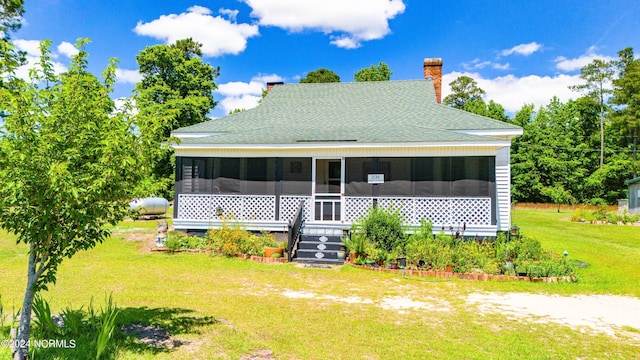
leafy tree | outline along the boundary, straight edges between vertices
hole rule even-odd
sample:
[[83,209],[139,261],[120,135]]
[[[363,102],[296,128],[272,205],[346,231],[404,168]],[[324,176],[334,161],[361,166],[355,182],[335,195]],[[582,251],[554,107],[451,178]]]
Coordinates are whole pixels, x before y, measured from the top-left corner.
[[490,118],[501,121],[505,122],[509,122],[509,117],[506,115],[505,110],[503,106],[497,103],[492,100],[490,100],[485,113],[484,115]]
[[231,114],[239,113],[247,110],[244,108],[237,108],[233,110],[230,110],[228,114],[229,115],[233,115]]
[[571,194],[571,192],[567,190],[560,184],[556,184],[555,186],[551,186],[545,187],[541,189],[541,194],[550,198],[553,203],[558,205],[557,211],[559,214],[561,205],[564,204],[575,203],[575,198]]
[[580,142],[580,138],[576,136],[576,129],[579,124],[578,113],[575,102],[564,104],[555,98],[545,107],[540,108],[531,122],[525,123],[531,115],[532,105],[524,106],[516,117],[524,129],[524,134],[514,140],[512,150],[512,194],[515,201],[544,202],[549,197],[541,192],[547,187],[561,186],[574,194],[584,194],[583,189],[584,178],[589,174],[589,163],[585,163],[582,159],[586,149]]
[[[150,142],[143,134],[147,133],[144,123],[137,123],[131,112],[118,112],[109,96],[115,82],[115,59],[104,70],[104,84],[87,71],[87,54],[83,48],[87,40],[79,40],[77,44],[79,51],[72,61],[67,74],[54,75],[49,41],[42,42],[40,63],[31,72],[31,79],[28,83],[9,72],[2,73],[10,86],[0,87],[0,109],[5,111],[0,140],[0,227],[17,236],[17,242],[29,246],[27,284],[16,339],[24,344],[29,341],[33,296],[55,281],[58,267],[65,257],[70,258],[79,251],[89,249],[104,241],[110,234],[105,225],[114,225],[128,214],[128,200],[132,195],[132,189],[141,179],[146,162],[142,156],[144,145]],[[14,359],[26,359],[28,347],[17,347]]]
[[[10,32],[18,30],[21,26],[21,16],[24,12],[23,4],[24,0],[0,0],[0,74],[9,74],[14,73],[15,69],[26,62],[26,52],[16,52],[14,46],[10,41]],[[7,85],[6,76],[0,76],[0,88]]]
[[512,121],[513,124],[523,127],[525,127],[530,124],[532,120],[532,116],[534,113],[534,104],[525,104],[515,115]]
[[637,177],[637,159],[636,155],[637,147],[638,128],[640,125],[640,60],[635,59],[632,48],[627,48],[618,52],[619,58],[616,64],[619,71],[619,77],[613,81],[614,91],[611,104],[622,105],[614,112],[613,117],[616,128],[624,135],[628,135],[632,138],[633,146],[633,178]]
[[373,65],[367,68],[363,68],[359,70],[354,74],[354,78],[356,82],[377,81],[389,81],[392,74],[392,72],[387,64],[381,61],[377,66]]
[[321,83],[340,82],[340,77],[334,72],[330,70],[323,68],[314,71],[308,72],[305,78],[300,79],[300,83]]
[[24,12],[24,0],[0,0],[0,39],[7,40],[9,39],[9,32],[18,30],[21,26],[21,17]]
[[[172,130],[206,121],[208,112],[215,107],[216,103],[213,98],[213,92],[217,87],[214,81],[220,70],[204,63],[201,58],[201,44],[189,39],[179,40],[173,45],[156,45],[145,48],[136,56],[143,79],[137,84],[135,100],[141,116],[159,119],[159,126],[153,129],[157,143],[166,142]],[[173,176],[175,169],[172,149],[168,146],[162,146],[157,148],[152,161],[154,171],[139,190],[139,195],[144,196],[159,193],[168,198],[172,197]]]
[[593,98],[599,104],[600,134],[600,168],[602,168],[604,163],[604,147],[605,143],[604,138],[604,125],[607,108],[605,101],[605,97],[612,92],[608,87],[611,82],[614,72],[613,67],[613,63],[599,59],[595,59],[589,64],[581,68],[581,73],[580,78],[586,81],[586,83],[569,87],[574,90],[584,92],[589,97]]
[[478,85],[476,81],[470,77],[466,76],[461,76],[448,84],[451,86],[452,92],[450,95],[446,96],[443,102],[446,105],[463,110],[468,102],[482,101],[485,94],[486,94],[484,90],[478,87]]

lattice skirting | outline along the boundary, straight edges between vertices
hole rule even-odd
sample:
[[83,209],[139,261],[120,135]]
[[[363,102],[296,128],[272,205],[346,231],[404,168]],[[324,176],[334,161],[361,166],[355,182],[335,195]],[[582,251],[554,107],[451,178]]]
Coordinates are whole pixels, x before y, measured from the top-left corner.
[[[377,197],[377,205],[386,208],[398,209],[407,223],[418,225],[421,219],[431,219],[434,224],[449,225],[491,225],[491,198],[425,198]],[[222,215],[234,218],[240,221],[270,221],[275,220],[275,213],[276,197],[268,195],[207,195],[179,194],[178,199],[178,213],[178,219],[206,220],[219,218],[216,213],[217,208],[222,211]],[[304,221],[311,221],[311,212],[312,200],[311,196],[280,196],[280,220],[290,221],[293,217],[301,200],[304,201]],[[373,206],[373,197],[344,197],[343,206],[344,222],[353,223]]]
[[[275,196],[263,195],[210,195],[180,194],[178,197],[178,218],[183,219],[203,220],[216,219],[218,218],[216,211],[220,209],[224,217],[230,217],[241,221],[252,220],[261,220],[268,221],[275,220]],[[304,220],[310,219],[311,209],[311,196],[281,196],[280,203],[280,220],[291,220],[293,217],[301,200],[305,202],[303,212]]]
[[284,195],[280,197],[280,220],[291,221],[293,218],[301,200],[305,202],[303,209],[303,218],[306,222],[310,219],[311,213],[311,196],[296,196]]
[[275,215],[275,196],[264,195],[241,196],[243,195],[194,195],[180,194],[178,197],[178,218],[185,219],[189,219],[204,220],[218,218],[217,211],[219,209],[224,217],[230,217],[239,220],[273,220]]
[[[405,221],[413,225],[418,225],[421,219],[432,220],[433,224],[452,225],[491,225],[491,198],[404,198],[378,197],[377,202],[378,206],[394,210],[399,209],[400,214],[404,217]],[[368,211],[373,205],[373,198],[367,197],[345,197],[345,214],[347,222],[353,222]]]

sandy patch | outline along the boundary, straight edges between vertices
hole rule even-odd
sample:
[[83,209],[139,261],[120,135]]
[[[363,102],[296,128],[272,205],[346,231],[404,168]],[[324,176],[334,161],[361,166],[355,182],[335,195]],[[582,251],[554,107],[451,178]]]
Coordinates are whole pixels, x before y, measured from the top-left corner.
[[525,293],[509,293],[503,294],[490,293],[486,294],[472,294],[467,297],[467,302],[471,304],[477,304],[481,313],[501,313],[513,318],[531,317],[532,322],[553,322],[577,328],[585,327],[611,335],[615,335],[616,331],[625,326],[640,330],[640,299],[622,296],[606,295],[577,295],[573,296],[545,295]]
[[400,314],[404,314],[411,310],[442,311],[449,311],[450,307],[449,303],[440,299],[430,298],[423,301],[414,300],[407,297],[396,296],[394,297],[385,297],[377,302],[371,299],[363,298],[356,296],[343,297],[328,295],[318,295],[312,292],[296,291],[287,290],[282,292],[282,296],[289,298],[305,299],[320,300],[318,301],[326,300],[351,304],[365,304],[374,305],[386,310],[393,310]]

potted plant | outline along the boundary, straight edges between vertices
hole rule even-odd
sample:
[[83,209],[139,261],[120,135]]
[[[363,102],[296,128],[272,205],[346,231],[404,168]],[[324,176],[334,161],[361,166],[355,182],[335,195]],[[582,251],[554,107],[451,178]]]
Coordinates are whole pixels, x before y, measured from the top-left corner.
[[[282,257],[284,254],[284,247],[279,243],[277,243],[273,237],[268,237],[268,240],[265,241],[264,248],[264,257]],[[278,255],[273,255],[275,254],[280,254]]]
[[401,247],[397,247],[391,252],[391,256],[392,260],[396,262],[398,267],[404,269],[406,266],[406,258],[403,251]]
[[[351,237],[347,241],[347,245],[346,245],[350,252],[355,254],[353,255],[355,258],[360,257],[366,257],[367,253],[367,240],[364,234],[356,232],[351,234]],[[350,258],[352,257],[350,253]]]

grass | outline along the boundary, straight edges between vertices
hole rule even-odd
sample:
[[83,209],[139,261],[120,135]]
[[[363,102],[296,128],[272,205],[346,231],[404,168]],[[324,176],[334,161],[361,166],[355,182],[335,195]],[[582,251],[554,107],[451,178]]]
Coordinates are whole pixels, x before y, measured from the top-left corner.
[[570,210],[559,213],[552,209],[544,210],[519,210],[514,212],[512,222],[522,228],[526,234],[540,240],[544,248],[553,250],[561,253],[566,250],[572,258],[588,262],[589,266],[580,271],[580,284],[571,290],[582,293],[603,293],[629,295],[640,297],[640,234],[640,227],[634,226],[623,226],[607,224],[599,225],[573,222],[569,221],[571,214]]
[[[557,214],[552,210],[516,210],[513,221],[527,234],[538,238],[546,248],[561,252],[567,250],[570,256],[590,263],[589,268],[579,269],[580,282],[571,284],[476,282],[460,280],[425,279],[364,271],[348,267],[333,269],[300,268],[290,264],[262,264],[239,259],[187,253],[168,254],[143,252],[142,239],[153,241],[156,221],[125,222],[114,229],[114,236],[104,243],[64,261],[59,270],[57,284],[43,295],[50,301],[52,312],[59,313],[66,308],[87,308],[91,298],[100,299],[111,292],[120,312],[117,319],[117,329],[130,324],[149,324],[166,330],[178,341],[168,348],[148,346],[119,331],[114,334],[114,346],[107,348],[107,359],[199,359],[221,358],[236,359],[260,349],[270,349],[278,359],[378,359],[466,358],[471,359],[572,358],[636,358],[640,350],[637,339],[581,331],[553,323],[539,323],[512,319],[500,314],[479,315],[476,305],[468,305],[464,298],[469,293],[510,291],[561,294],[606,293],[640,296],[637,271],[640,259],[640,228],[569,223],[570,212]],[[27,255],[25,245],[16,246],[12,237],[0,232],[0,289],[5,315],[20,305],[24,290]],[[430,304],[426,309],[385,309],[378,305],[396,297],[404,297]],[[38,358],[92,358],[96,356],[67,349],[63,351],[41,351]],[[8,357],[8,349],[0,347],[0,358]],[[623,332],[637,334],[640,330],[626,327]],[[299,297],[286,297],[287,292]]]

